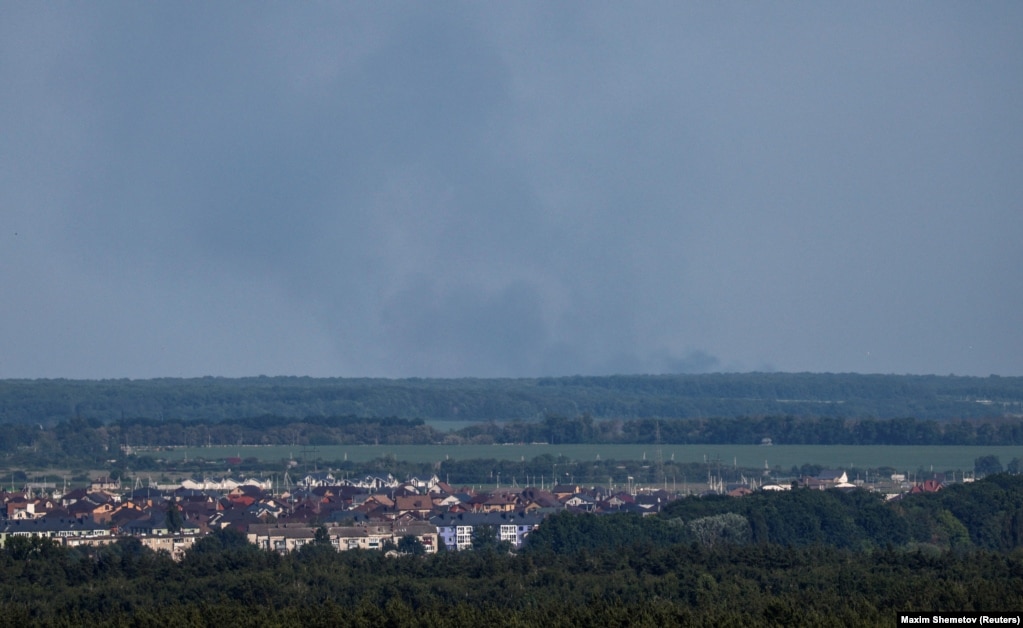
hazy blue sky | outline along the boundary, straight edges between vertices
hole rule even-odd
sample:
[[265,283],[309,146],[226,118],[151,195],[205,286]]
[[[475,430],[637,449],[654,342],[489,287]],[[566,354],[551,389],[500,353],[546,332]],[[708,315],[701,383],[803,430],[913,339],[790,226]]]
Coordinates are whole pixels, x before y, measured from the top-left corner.
[[0,2],[0,378],[83,378],[281,374],[325,376],[514,376],[752,370],[1023,375],[1023,2],[364,2],[359,3],[147,2]]

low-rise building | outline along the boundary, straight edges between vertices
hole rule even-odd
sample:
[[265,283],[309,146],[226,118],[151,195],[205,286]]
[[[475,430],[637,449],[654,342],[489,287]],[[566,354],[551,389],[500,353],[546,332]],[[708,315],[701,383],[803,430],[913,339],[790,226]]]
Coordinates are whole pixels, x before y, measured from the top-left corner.
[[480,526],[490,526],[494,528],[499,541],[510,543],[513,548],[518,548],[523,545],[528,534],[537,528],[543,520],[543,515],[518,512],[520,513],[449,513],[431,518],[429,522],[436,526],[439,542],[444,544],[447,550],[462,550],[471,548],[474,530]]
[[88,538],[108,535],[107,528],[88,520],[84,521],[72,518],[39,518],[41,519],[18,520],[9,520],[0,527],[0,546],[4,545],[7,539],[14,536],[22,536],[48,538],[62,541],[67,538]]

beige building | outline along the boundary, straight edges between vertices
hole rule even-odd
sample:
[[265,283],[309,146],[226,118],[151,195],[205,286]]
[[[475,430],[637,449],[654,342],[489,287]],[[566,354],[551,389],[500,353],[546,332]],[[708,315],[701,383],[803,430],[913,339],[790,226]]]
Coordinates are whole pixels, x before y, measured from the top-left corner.
[[[379,550],[389,541],[397,545],[401,538],[409,535],[417,538],[430,553],[435,552],[437,545],[437,532],[435,526],[424,523],[415,523],[390,522],[386,523],[362,524],[351,526],[324,526],[331,544],[338,551],[357,549]],[[278,523],[280,524],[254,524],[249,526],[247,537],[249,541],[262,549],[285,553],[293,552],[314,541],[318,527],[301,524]]]

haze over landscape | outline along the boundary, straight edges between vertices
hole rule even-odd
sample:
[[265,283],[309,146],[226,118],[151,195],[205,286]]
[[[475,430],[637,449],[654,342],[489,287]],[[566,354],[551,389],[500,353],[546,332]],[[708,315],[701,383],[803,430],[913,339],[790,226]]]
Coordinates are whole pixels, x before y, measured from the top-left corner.
[[774,370],[782,371],[1023,375],[1023,5],[1017,2],[710,4],[511,3],[272,4],[107,2],[67,4],[7,2],[0,7],[0,378],[84,378],[272,375],[477,377]]

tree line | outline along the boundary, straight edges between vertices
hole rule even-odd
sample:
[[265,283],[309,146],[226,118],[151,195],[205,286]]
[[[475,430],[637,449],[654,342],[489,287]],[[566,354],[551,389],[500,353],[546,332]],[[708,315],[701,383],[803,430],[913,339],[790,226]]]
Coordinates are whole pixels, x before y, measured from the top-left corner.
[[503,443],[546,442],[554,444],[583,444],[606,443],[637,444],[760,444],[767,439],[774,444],[816,445],[1023,445],[1023,418],[1007,418],[992,420],[959,420],[939,421],[906,417],[887,420],[869,418],[849,419],[786,415],[721,417],[702,419],[617,419],[597,420],[587,414],[572,417],[548,416],[539,421],[523,421],[481,423],[458,430],[455,434],[470,441]]
[[[381,444],[385,445],[529,443],[576,444],[755,444],[769,438],[774,444],[829,445],[1023,445],[1023,419],[1009,419],[942,422],[907,418],[889,420],[783,416],[700,419],[668,419],[598,420],[588,416],[546,416],[542,420],[480,423],[449,431],[438,430],[421,419],[379,418],[353,416],[295,418],[263,416],[214,422],[173,420],[127,419],[106,424],[96,419],[72,418],[51,426],[15,424],[0,428],[0,452],[7,467],[33,468],[41,465],[104,468],[110,460],[135,469],[158,469],[159,452],[131,453],[139,448],[262,445],[316,446]],[[552,465],[570,462],[540,457],[534,464],[491,461],[488,467],[508,477],[547,473]],[[598,480],[606,479],[614,461],[578,463],[572,472]],[[433,467],[409,465],[395,460],[381,460],[376,466],[418,475]],[[465,464],[474,464],[477,477],[481,462],[445,461],[445,472],[458,474]],[[669,477],[699,471],[665,463],[668,467],[655,470]],[[1001,471],[999,465],[986,465],[983,473]],[[254,472],[259,464],[256,460],[246,462]],[[353,463],[343,470],[358,471]],[[339,465],[341,461],[325,460],[321,462]]]
[[938,420],[1006,417],[1023,415],[1023,377],[980,377],[787,373],[722,373],[707,374],[499,379],[391,379],[274,377],[125,380],[0,380],[0,423],[51,424],[74,417],[108,423],[127,418],[218,421],[268,415],[297,419],[312,416],[343,416],[398,417],[408,419],[485,421],[531,420],[544,415],[588,415],[598,418],[702,418],[718,416],[817,416],[888,419],[907,416]]

